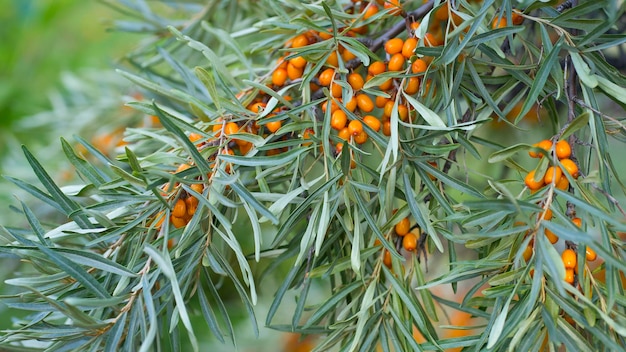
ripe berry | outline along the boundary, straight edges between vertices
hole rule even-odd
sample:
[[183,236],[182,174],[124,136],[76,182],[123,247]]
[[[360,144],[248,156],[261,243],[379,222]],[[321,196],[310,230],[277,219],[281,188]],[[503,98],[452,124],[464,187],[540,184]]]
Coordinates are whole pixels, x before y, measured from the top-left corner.
[[172,215],[170,218],[170,221],[175,228],[177,228],[184,227],[187,223],[184,218],[180,217],[177,217]]
[[384,8],[390,10],[389,13],[396,16],[401,14],[402,10],[402,5],[400,4],[400,0],[386,0],[384,3]]
[[402,39],[398,38],[392,38],[385,43],[384,47],[386,52],[390,55],[396,54],[401,52],[403,48],[404,42]]
[[575,274],[573,269],[566,269],[565,276],[564,280],[568,283],[570,284],[574,284]]
[[295,80],[302,77],[303,73],[303,68],[299,68],[295,66],[290,62],[287,66],[287,75],[290,80]]
[[523,256],[524,260],[527,261],[531,258],[532,255],[534,250],[533,249],[531,245],[529,245],[524,249]]
[[410,95],[416,94],[419,90],[420,85],[420,81],[418,77],[409,77],[406,81],[404,89],[405,92]]
[[403,237],[402,241],[402,245],[405,250],[410,252],[415,250],[417,247],[418,238],[417,237],[414,233],[410,232]]
[[374,4],[370,4],[365,10],[365,12],[363,16],[363,19],[366,20],[373,16],[379,12],[379,7]]
[[564,140],[561,140],[556,143],[555,148],[556,156],[560,159],[565,159],[570,157],[572,151],[570,146],[568,142]]
[[565,191],[569,189],[569,180],[565,177],[561,177],[559,181],[556,184],[556,188]]
[[409,233],[410,229],[410,221],[408,217],[405,217],[396,224],[394,228],[395,230],[396,235],[400,236],[404,236]]
[[372,62],[368,68],[368,74],[372,75],[373,76],[380,74],[386,71],[386,66],[384,62],[380,61],[374,61],[376,62]]
[[589,261],[593,261],[597,259],[597,255],[595,251],[591,248],[588,245],[586,248],[586,260]]
[[378,120],[375,116],[369,115],[367,115],[363,117],[363,122],[367,125],[373,130],[377,132],[378,132],[381,126],[381,123],[379,119]]
[[[366,132],[365,131],[361,131],[353,137],[354,142],[358,144],[362,144],[366,142],[368,140],[368,136]],[[352,168],[354,168],[353,166]]]
[[512,23],[515,25],[519,25],[523,23],[524,19],[524,18],[518,10],[513,10],[511,15],[512,19]]
[[225,135],[230,135],[238,132],[239,130],[239,126],[234,122],[228,122],[224,127],[224,131]]
[[577,178],[579,175],[579,171],[578,167],[575,162],[570,159],[564,159],[560,160],[560,164],[561,163],[564,170],[565,171],[570,174],[573,178]]
[[288,77],[287,72],[287,70],[283,68],[278,68],[273,72],[272,77],[272,83],[277,86],[281,86],[284,85]]
[[562,260],[564,265],[566,269],[574,269],[577,263],[577,259],[576,252],[571,249],[568,248],[563,251],[562,256]]
[[381,108],[383,108],[385,105],[389,100],[389,98],[382,96],[377,96],[376,95],[375,102],[376,107]]
[[346,125],[347,121],[347,117],[345,113],[341,110],[337,110],[331,114],[331,127],[334,129],[339,131],[343,129]]
[[268,130],[272,133],[275,133],[282,125],[282,121],[278,120],[280,121],[275,121],[269,122],[266,124],[265,125]]
[[349,128],[347,127],[343,127],[338,133],[338,137],[343,140],[348,140],[350,136]]
[[551,231],[547,229],[545,229],[545,235],[550,242],[551,244],[555,244],[558,240],[560,238]]
[[289,63],[293,65],[296,68],[303,68],[306,66],[307,62],[307,61],[304,57],[298,56],[299,57],[295,57],[289,60]]
[[544,184],[544,180],[542,179],[541,179],[537,181],[534,179],[535,175],[535,170],[531,170],[526,176],[524,181],[526,186],[531,190],[537,190],[541,188]]
[[389,60],[388,65],[388,70],[391,71],[399,71],[403,70],[405,61],[406,61],[405,57],[400,53],[395,53],[397,54],[393,54]]
[[319,81],[320,85],[325,86],[329,86],[334,78],[335,74],[335,69],[331,68],[327,68],[327,69],[321,72],[319,76]]
[[[537,147],[544,150],[549,153],[549,152],[552,147],[552,143],[551,141],[546,139],[534,144],[533,147]],[[529,156],[533,158],[539,158],[543,156],[543,154],[539,152],[533,151],[529,151]]]
[[373,111],[374,107],[374,103],[370,97],[368,95],[364,94],[358,94],[357,93],[356,98],[357,105],[361,111],[369,113],[369,112]]
[[302,34],[293,38],[291,45],[292,48],[297,48],[305,46],[309,44],[309,41],[307,37],[303,34]]
[[383,262],[386,267],[391,268],[392,264],[392,262],[391,253],[387,250],[385,250],[383,256]]
[[358,120],[352,120],[348,125],[348,129],[351,135],[355,136],[362,132],[363,131],[363,127],[361,122]]
[[172,210],[172,216],[178,217],[181,218],[185,216],[187,212],[186,205],[185,201],[183,199],[179,198],[176,202]]
[[492,29],[504,28],[507,27],[507,21],[505,17],[496,17],[492,22]]
[[405,40],[403,44],[401,52],[403,56],[407,59],[408,59],[413,55],[418,43],[418,42],[417,38],[411,37]]
[[427,64],[424,60],[420,59],[416,59],[411,65],[412,73],[418,74],[416,73],[422,73],[426,71],[427,69]]
[[573,219],[572,217],[572,223],[574,223],[578,228],[582,227],[582,219],[578,217],[574,217]]
[[356,91],[361,90],[364,84],[364,81],[363,77],[359,74],[355,72],[354,72],[352,73],[351,73],[347,76],[347,80],[351,87]]
[[546,172],[544,176],[544,182],[547,184],[556,183],[559,181],[562,176],[562,172],[560,168],[551,166],[546,170]]

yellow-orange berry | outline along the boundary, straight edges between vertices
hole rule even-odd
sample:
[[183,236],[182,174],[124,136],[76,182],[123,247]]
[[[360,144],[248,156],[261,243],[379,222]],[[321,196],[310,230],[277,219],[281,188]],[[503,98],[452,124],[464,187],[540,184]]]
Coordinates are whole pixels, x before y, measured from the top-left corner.
[[555,244],[558,241],[559,237],[551,231],[550,230],[546,228],[544,234],[545,232],[545,235],[550,242],[551,244]]
[[319,83],[323,86],[329,86],[334,78],[335,74],[335,69],[331,68],[327,68],[327,69],[321,72],[319,76]]
[[411,65],[412,73],[418,74],[416,73],[422,73],[426,71],[427,69],[427,64],[424,60],[420,59],[416,59]]
[[355,135],[353,137],[354,142],[358,144],[362,144],[366,142],[368,140],[368,136],[366,132],[363,129],[362,131]]
[[362,76],[358,73],[354,72],[352,73],[351,73],[347,76],[347,80],[351,87],[356,91],[361,90],[364,84],[364,80]]
[[534,251],[531,245],[529,245],[524,249],[523,256],[524,260],[527,261],[530,259]]
[[507,27],[507,22],[506,18],[502,17],[496,17],[492,22],[492,29],[504,28]]
[[563,251],[562,256],[562,260],[564,265],[566,269],[574,269],[577,263],[577,259],[576,252],[571,249],[568,248]]
[[350,134],[349,129],[348,127],[343,127],[338,133],[338,137],[343,140],[347,140],[350,138]]
[[420,81],[418,77],[410,77],[406,80],[404,88],[405,93],[409,94],[410,95],[416,94],[419,90],[420,85]]
[[385,105],[389,100],[389,98],[382,96],[377,96],[376,95],[375,102],[376,107],[381,108],[383,108]]
[[578,227],[581,228],[582,226],[582,219],[578,217],[573,217],[571,221]]
[[401,51],[402,55],[407,59],[408,59],[413,55],[418,43],[417,39],[413,37],[410,37],[405,40]]
[[386,267],[391,268],[392,264],[392,262],[391,253],[387,250],[385,250],[383,256],[383,262]]
[[185,216],[187,212],[186,208],[186,204],[184,200],[180,198],[176,201],[176,202],[172,210],[172,216],[178,217],[181,218]]
[[513,10],[511,15],[512,19],[512,23],[515,25],[519,25],[523,23],[524,19],[524,18],[518,10]]
[[418,238],[417,237],[414,233],[410,232],[403,237],[402,242],[403,247],[405,250],[410,252],[415,250],[417,247]]
[[[537,147],[544,150],[549,153],[549,152],[552,147],[552,143],[551,141],[546,139],[534,144],[533,147]],[[529,156],[533,158],[539,158],[543,156],[543,154],[539,152],[533,151],[529,151]]]
[[292,48],[297,48],[305,46],[309,44],[309,40],[306,35],[302,34],[293,38],[291,45]]
[[389,13],[396,16],[401,14],[402,10],[402,5],[400,4],[400,0],[386,0],[384,3],[384,8],[390,10]]
[[535,176],[535,170],[531,170],[526,176],[524,181],[526,186],[531,190],[537,190],[541,188],[544,184],[544,180],[542,179],[536,181],[534,178]]
[[295,66],[290,62],[287,66],[287,75],[290,80],[295,80],[302,77],[303,73],[303,68],[299,68]]
[[567,283],[572,284],[573,284],[575,280],[575,276],[574,269],[566,269],[565,273],[565,277],[564,279]]
[[569,180],[565,177],[561,177],[559,181],[556,184],[556,188],[562,190],[568,190],[569,188]]
[[551,166],[546,170],[546,172],[544,176],[544,181],[546,184],[557,183],[559,183],[558,182],[562,176],[562,172],[560,168]]
[[373,16],[379,12],[379,10],[378,6],[374,4],[370,4],[365,10],[365,12],[362,18],[366,20]]
[[349,133],[354,136],[355,136],[362,132],[363,131],[363,127],[361,122],[358,120],[353,120],[349,122],[348,127]]
[[363,117],[363,122],[373,130],[377,132],[378,132],[381,126],[381,121],[377,118],[371,115],[367,115]]
[[355,98],[356,98],[357,105],[361,111],[365,112],[369,112],[373,111],[374,107],[374,103],[370,97],[366,94],[360,93],[362,94],[357,94]]
[[374,61],[376,62],[372,62],[368,68],[368,74],[372,75],[373,76],[380,74],[386,71],[386,66],[384,62],[380,61]]
[[401,38],[392,38],[385,43],[384,47],[386,52],[390,55],[396,54],[401,52],[403,48],[404,42]]
[[575,162],[570,159],[564,159],[560,160],[560,164],[561,163],[564,170],[574,178],[577,178],[579,175],[579,171],[578,167]]
[[341,110],[337,110],[332,113],[331,118],[331,127],[336,130],[342,130],[346,125],[348,119],[347,118],[346,114]]
[[288,77],[287,72],[287,70],[283,68],[278,68],[273,72],[272,77],[272,83],[277,86],[281,86],[284,85]]
[[560,159],[565,159],[570,157],[572,151],[570,146],[568,142],[564,140],[561,140],[556,143],[555,148],[556,156]]
[[306,66],[307,62],[307,61],[304,57],[300,56],[296,57],[295,57],[289,60],[289,63],[293,65],[296,68],[303,68]]
[[404,236],[409,233],[410,229],[410,221],[408,217],[406,217],[402,219],[395,225],[394,229],[397,236]]
[[546,210],[543,215],[543,219],[546,220],[551,220],[553,216],[553,213],[551,209],[546,209]]
[[594,261],[597,259],[597,255],[595,251],[591,248],[588,245],[586,248],[586,260],[589,261]]
[[175,228],[177,228],[184,227],[187,223],[187,222],[184,218],[180,217],[177,217],[172,215],[170,218],[170,221]]
[[266,128],[272,133],[275,133],[282,125],[282,121],[278,120],[279,121],[272,121],[265,124]]
[[388,65],[388,70],[391,71],[399,71],[403,70],[405,61],[406,61],[405,57],[400,53],[395,53],[397,54],[393,54],[389,60]]
[[391,128],[390,121],[384,121],[383,124],[383,134],[386,136],[390,136],[391,134]]

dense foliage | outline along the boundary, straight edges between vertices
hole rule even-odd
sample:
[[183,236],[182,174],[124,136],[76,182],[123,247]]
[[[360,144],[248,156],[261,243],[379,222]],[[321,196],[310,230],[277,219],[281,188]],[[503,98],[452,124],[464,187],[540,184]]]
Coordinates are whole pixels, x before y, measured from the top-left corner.
[[[0,251],[26,262],[8,283],[21,290],[3,299],[8,306],[30,312],[0,338],[2,348],[21,350],[181,350],[181,342],[198,351],[198,335],[208,327],[216,341],[237,346],[237,333],[233,327],[232,296],[237,295],[255,332],[259,321],[274,329],[318,336],[316,350],[366,351],[457,350],[621,350],[626,343],[624,231],[626,214],[620,203],[626,193],[617,161],[624,139],[623,109],[626,104],[626,78],[621,70],[625,5],[610,1],[523,2],[500,1],[209,1],[204,5],[165,2],[155,3],[120,1],[138,22],[120,24],[126,29],[151,33],[150,40],[128,55],[118,73],[136,85],[138,93],[129,104],[139,118],[98,146],[79,136],[75,142],[61,140],[64,153],[77,172],[71,186],[59,187],[26,146],[23,153],[42,184],[34,185],[8,177],[16,185],[64,216],[41,217],[23,202],[19,209],[30,225],[29,229],[6,228],[1,232],[8,242]],[[260,292],[274,298],[266,316],[257,316],[255,308]]]

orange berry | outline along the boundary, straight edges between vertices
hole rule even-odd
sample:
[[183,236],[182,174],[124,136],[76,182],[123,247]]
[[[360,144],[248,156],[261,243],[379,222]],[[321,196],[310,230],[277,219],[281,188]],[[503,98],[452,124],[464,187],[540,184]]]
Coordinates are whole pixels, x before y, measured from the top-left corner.
[[378,132],[381,126],[381,121],[374,116],[371,115],[367,115],[363,117],[363,122],[373,130],[377,132]]
[[282,125],[282,121],[278,120],[279,121],[272,121],[265,124],[265,126],[271,133],[275,133]]
[[191,142],[195,142],[202,139],[204,137],[200,134],[196,133],[192,132],[193,133],[190,133],[188,137]]
[[449,7],[448,3],[445,3],[444,5],[438,8],[435,12],[435,19],[437,19],[439,21],[447,21],[449,17],[448,7]]
[[374,61],[376,62],[372,62],[368,68],[368,73],[373,76],[380,74],[386,71],[386,66],[384,62],[380,61]]
[[362,132],[363,131],[363,127],[361,122],[358,120],[352,120],[348,125],[349,133],[354,136],[355,136]]
[[406,105],[402,104],[401,104],[399,105],[398,106],[398,115],[400,119],[400,120],[405,121],[407,120],[409,113],[408,107]]
[[551,231],[547,229],[545,229],[545,236],[547,237],[551,244],[555,244],[558,240],[560,238]]
[[336,150],[337,155],[341,153],[343,148],[343,144],[344,145],[342,142],[338,142],[335,147],[335,152]]
[[574,178],[577,178],[579,175],[579,171],[578,167],[575,162],[570,159],[564,159],[560,160],[560,162],[562,164],[562,168]]
[[199,203],[198,199],[194,197],[189,197],[185,199],[185,200],[187,215],[189,216],[193,216],[195,213],[197,209],[197,207]]
[[175,228],[177,228],[184,227],[187,223],[187,222],[184,218],[180,217],[177,217],[172,215],[170,218],[170,221]]
[[524,260],[527,261],[530,259],[534,251],[531,245],[529,245],[524,249],[523,256]]
[[293,38],[291,45],[292,48],[297,48],[305,46],[309,44],[309,40],[306,35],[302,34]]
[[513,10],[511,15],[512,19],[512,23],[515,25],[519,25],[523,23],[524,19],[524,18],[518,10]]
[[389,100],[390,99],[382,96],[376,96],[375,101],[375,103],[376,107],[381,108],[383,108],[385,105]]
[[[330,100],[330,107],[331,113],[339,109],[339,107],[337,104],[334,100]],[[327,108],[327,106],[329,103],[329,101],[327,101],[322,104],[322,111],[325,112],[326,112]]]
[[406,80],[404,90],[407,94],[411,95],[416,94],[419,90],[420,85],[420,81],[418,77],[410,77]]
[[330,66],[337,67],[338,65],[338,55],[337,51],[332,51],[326,60],[326,64]]
[[224,131],[225,135],[230,135],[238,132],[239,130],[239,126],[234,122],[228,122],[224,127]]
[[396,54],[401,52],[403,48],[404,42],[401,38],[392,38],[385,43],[384,47],[386,52],[390,55]]
[[337,110],[331,114],[331,127],[336,130],[342,130],[346,125],[347,121],[347,117],[345,113],[341,110]]
[[574,269],[577,263],[577,257],[576,252],[571,249],[567,248],[569,249],[565,249],[562,253],[562,260],[564,265],[566,269]]
[[[364,130],[355,135],[353,137],[354,142],[358,144],[362,144],[366,142],[368,140],[368,136],[366,132]],[[353,166],[352,168],[354,168]]]
[[403,70],[405,61],[406,61],[405,57],[400,53],[395,53],[397,54],[393,54],[389,60],[388,65],[388,70],[391,71],[399,71]]
[[248,106],[247,109],[255,113],[261,113],[264,109],[266,105],[265,103],[259,102],[255,102],[257,103],[253,103]]
[[383,112],[384,116],[390,117],[392,113],[394,104],[395,104],[394,101],[390,100],[388,100],[383,109]]
[[405,40],[401,51],[402,55],[407,59],[409,59],[413,55],[418,43],[418,42],[417,38],[411,37]]
[[198,193],[202,194],[204,189],[204,185],[202,184],[192,184],[190,187],[192,190]]
[[359,74],[355,72],[354,72],[352,73],[351,73],[347,76],[347,80],[351,87],[356,91],[361,90],[364,84],[364,81],[363,77]]
[[273,72],[272,77],[272,83],[277,86],[281,86],[284,85],[288,77],[287,73],[287,69],[282,68],[278,68]]
[[545,213],[544,211],[543,219],[546,220],[551,220],[553,216],[553,213],[551,209],[546,209]]
[[383,122],[383,134],[386,136],[390,136],[391,134],[391,130],[390,121],[387,121]]
[[299,57],[295,57],[289,60],[289,63],[295,67],[296,68],[303,68],[306,66],[307,62],[307,61],[304,57],[298,56]]
[[[341,54],[341,56],[344,62],[348,62],[349,61],[357,58],[356,55],[349,50],[345,49]],[[367,27],[362,27],[365,28]]]
[[342,87],[338,84],[331,84],[330,87],[330,91],[332,96],[336,98],[340,98],[342,95]]
[[586,260],[589,261],[594,261],[597,259],[597,255],[595,251],[591,248],[588,245],[586,248]]
[[392,262],[391,253],[387,250],[385,250],[383,256],[383,264],[389,268],[393,267],[392,266]]
[[571,284],[573,284],[575,279],[575,274],[573,269],[566,269],[565,276],[564,280],[568,283]]
[[335,69],[331,68],[327,68],[327,69],[321,72],[319,76],[319,81],[322,86],[329,86],[333,80],[335,75]]
[[366,94],[357,94],[355,98],[356,98],[357,105],[361,111],[365,112],[369,112],[373,111],[374,107],[374,103],[370,97]]
[[504,28],[507,27],[507,22],[506,18],[502,17],[496,17],[492,22],[492,29]]
[[410,29],[414,32],[419,28],[421,23],[418,21],[414,21],[416,22],[411,22],[410,25]]
[[424,45],[427,47],[439,46],[441,44],[440,42],[434,34],[430,32],[427,32],[424,36]]
[[344,104],[345,107],[348,111],[353,112],[354,112],[357,106],[357,99],[353,97],[349,100],[349,101]]
[[[551,141],[546,139],[534,144],[533,143],[533,147],[537,147],[544,150],[548,153],[549,153],[552,147],[552,143]],[[539,152],[533,151],[529,151],[529,156],[533,158],[539,158],[543,156],[543,154]]]
[[418,238],[417,237],[414,233],[410,232],[403,237],[402,241],[402,245],[405,250],[410,252],[414,251],[417,247]]
[[187,211],[186,208],[186,204],[184,200],[180,198],[176,201],[176,202],[172,210],[172,216],[178,217],[181,218],[185,216]]
[[569,180],[565,177],[561,177],[557,183],[556,184],[556,188],[565,191],[569,189]]
[[427,69],[427,64],[424,60],[420,59],[416,59],[411,65],[412,73],[416,74],[425,72]]
[[537,181],[534,180],[535,174],[535,170],[531,170],[526,176],[524,181],[526,186],[531,190],[537,190],[541,188],[544,184],[544,180],[542,179],[541,179]]
[[544,176],[544,181],[546,184],[557,183],[559,183],[558,182],[562,176],[562,172],[560,168],[551,166],[546,170],[546,172]]
[[290,62],[287,66],[287,75],[290,80],[295,80],[302,77],[303,73],[303,68],[299,68],[295,66]]
[[387,80],[383,82],[383,83],[379,85],[379,89],[382,91],[390,91],[393,86],[393,79],[387,79]]
[[366,20],[373,16],[379,12],[379,9],[377,5],[373,4],[370,3],[370,6],[367,7],[363,16],[363,19]]
[[572,151],[570,146],[568,142],[564,140],[561,140],[556,143],[555,148],[556,156],[560,159],[565,159],[570,157]]
[[389,13],[396,16],[401,14],[402,10],[402,5],[400,4],[400,0],[386,0],[384,3],[384,8],[390,10]]
[[397,236],[404,236],[409,233],[410,229],[410,221],[408,217],[406,217],[402,219],[395,225],[394,229]]
[[350,136],[350,132],[348,127],[343,127],[338,133],[338,137],[343,140],[348,140]]
[[333,38],[333,36],[331,32],[324,31],[320,31],[319,33],[318,31],[318,36],[323,40],[327,40]]
[[578,227],[581,228],[582,226],[582,219],[578,217],[573,217],[571,221]]

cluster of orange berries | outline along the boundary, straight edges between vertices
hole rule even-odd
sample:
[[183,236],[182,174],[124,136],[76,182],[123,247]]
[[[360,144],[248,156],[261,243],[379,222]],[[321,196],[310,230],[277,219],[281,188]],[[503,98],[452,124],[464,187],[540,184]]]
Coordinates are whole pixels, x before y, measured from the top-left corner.
[[[507,18],[503,15],[493,19],[492,24],[492,29],[504,28],[508,26],[508,23]],[[524,18],[519,11],[514,9],[511,14],[511,20],[513,25],[520,25],[524,22]]]
[[529,171],[524,180],[525,184],[531,191],[535,191],[541,188],[545,185],[554,184],[557,189],[566,190],[569,188],[569,180],[563,174],[564,171],[574,178],[577,178],[579,174],[579,169],[576,163],[568,157],[571,157],[572,150],[568,142],[564,140],[558,141],[554,146],[551,140],[544,140],[533,145],[535,147],[542,149],[545,153],[533,151],[529,151],[529,155],[534,158],[541,158],[544,154],[550,154],[554,148],[553,154],[559,161],[560,165],[549,166],[543,175],[536,175],[536,170]]
[[[394,228],[394,232],[397,238],[401,238],[401,244],[405,251],[413,253],[418,248],[419,242],[419,237],[413,230],[415,229],[411,227],[410,217],[403,217],[399,222],[395,224]],[[391,254],[389,251],[385,250],[383,257],[383,263],[388,267],[392,267]],[[418,230],[415,232],[419,233],[419,228],[415,227]]]

